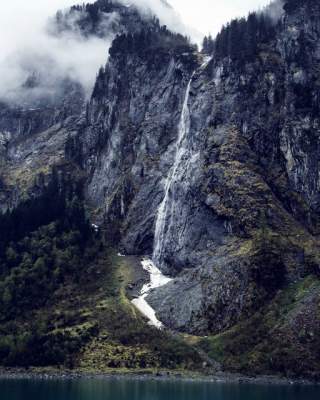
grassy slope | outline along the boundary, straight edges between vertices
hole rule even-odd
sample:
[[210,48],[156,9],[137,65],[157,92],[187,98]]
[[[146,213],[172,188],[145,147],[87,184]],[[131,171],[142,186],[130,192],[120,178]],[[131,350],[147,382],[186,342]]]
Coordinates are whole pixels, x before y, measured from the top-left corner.
[[[77,363],[81,370],[90,371],[101,371],[106,372],[116,368],[121,370],[140,369],[199,369],[202,361],[196,351],[179,339],[147,325],[145,320],[130,302],[126,293],[126,287],[134,280],[133,271],[129,259],[112,255],[109,261],[113,267],[111,283],[109,279],[100,281],[101,286],[93,301],[95,307],[91,307],[92,317],[99,325],[99,334],[92,339],[84,348],[79,356]],[[108,290],[112,286],[112,293]],[[108,296],[104,295],[109,291]]]
[[319,379],[320,363],[320,282],[316,277],[308,276],[304,280],[281,291],[277,295],[268,305],[248,319],[240,323],[228,331],[218,335],[201,339],[198,344],[212,357],[221,362],[224,368],[234,372],[264,374],[274,374],[285,375],[289,377],[304,377],[314,379]]
[[[160,370],[209,372],[216,368],[216,364],[210,365],[210,359],[220,362],[225,370],[250,374],[276,373],[293,377],[319,378],[320,364],[320,283],[318,278],[310,275],[298,283],[279,291],[275,297],[258,312],[248,319],[241,322],[228,331],[218,335],[204,338],[175,334],[158,330],[149,326],[144,318],[132,305],[127,295],[127,289],[136,279],[131,257],[118,257],[113,250],[97,244],[88,250],[90,254],[86,254],[87,266],[81,268],[63,281],[40,309],[34,309],[11,320],[0,323],[0,357],[6,340],[15,341],[18,357],[12,357],[9,366],[30,366],[30,355],[26,354],[26,364],[21,346],[39,354],[35,366],[73,368],[82,372],[152,372]],[[36,331],[36,342],[29,342],[27,333]],[[50,362],[50,353],[54,354],[54,362]],[[19,359],[19,364],[15,364],[14,359]],[[205,362],[209,368],[202,368]]]
[[[202,363],[211,359],[221,363],[225,370],[247,374],[278,374],[279,376],[300,377],[319,379],[320,363],[320,283],[318,278],[310,275],[300,282],[279,291],[273,300],[250,318],[240,323],[230,330],[220,335],[204,338],[160,332],[147,325],[145,320],[135,309],[126,296],[126,288],[134,278],[129,259],[113,255],[111,262],[113,269],[114,296],[105,298],[103,292],[95,298],[94,321],[99,321],[99,335],[86,345],[78,360],[78,365],[82,371],[91,372],[97,370],[107,372],[111,370],[148,370],[153,371],[159,369],[202,370]],[[107,289],[111,286],[108,279],[104,284]],[[199,353],[199,347],[203,352]]]
[[[197,351],[178,337],[149,326],[127,297],[126,288],[134,280],[133,269],[130,264],[130,258],[118,257],[112,249],[100,249],[86,269],[79,272],[77,279],[70,279],[59,286],[43,308],[33,310],[28,314],[0,324],[0,334],[3,338],[2,349],[7,339],[16,342],[18,357],[13,357],[7,366],[23,366],[24,350],[20,352],[19,347],[29,348],[46,356],[36,358],[36,367],[60,366],[79,370],[84,372],[137,371],[141,369],[145,372],[164,369],[175,370],[201,370],[202,360]],[[33,332],[37,326],[36,347],[34,342],[27,343],[22,339],[23,332]],[[53,359],[62,361],[52,363],[47,361],[54,352]],[[19,359],[19,365],[15,364],[15,359]],[[31,360],[28,354],[25,360]],[[29,367],[28,361],[24,364]],[[56,355],[61,352],[61,357]]]

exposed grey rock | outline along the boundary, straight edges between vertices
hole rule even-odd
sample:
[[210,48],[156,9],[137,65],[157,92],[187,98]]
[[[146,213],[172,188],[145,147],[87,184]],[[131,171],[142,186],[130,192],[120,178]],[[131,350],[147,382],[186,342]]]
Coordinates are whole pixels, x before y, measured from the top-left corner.
[[[309,232],[317,232],[319,222],[318,115],[310,115],[299,103],[301,96],[295,90],[296,83],[308,89],[312,80],[312,69],[301,66],[300,47],[296,32],[303,30],[310,35],[309,65],[317,65],[318,53],[310,50],[320,34],[317,24],[305,22],[309,11],[299,9],[298,13],[286,15],[276,42],[240,72],[227,60],[217,63],[213,60],[206,68],[198,69],[192,80],[188,105],[190,112],[190,129],[182,145],[186,148],[187,159],[179,165],[170,196],[170,212],[167,216],[166,231],[159,266],[166,272],[177,276],[176,280],[150,295],[148,300],[158,310],[160,319],[173,328],[191,332],[220,331],[229,327],[256,308],[269,296],[263,284],[255,282],[254,271],[256,263],[269,261],[257,259],[256,241],[263,224],[276,235],[289,240],[279,261],[279,286],[282,280],[294,281],[307,272],[310,265],[301,258],[308,243],[314,241]],[[89,202],[109,224],[116,222],[123,249],[129,253],[151,253],[157,212],[164,195],[165,181],[174,163],[175,149],[182,106],[191,71],[184,68],[182,60],[177,61],[170,58],[161,60],[137,59],[133,56],[110,61],[105,74],[106,90],[102,99],[93,99],[90,108],[90,117],[95,126],[98,120],[105,143],[94,165],[88,189]],[[298,243],[295,238],[300,235],[304,238]]]
[[[1,208],[14,207],[25,194],[35,193],[38,173],[49,173],[48,166],[66,164],[73,174],[86,178],[86,198],[93,224],[104,225],[108,237],[128,254],[152,254],[158,209],[165,195],[165,183],[175,162],[179,124],[188,85],[191,79],[188,103],[190,125],[181,144],[185,152],[177,167],[169,195],[170,205],[166,214],[165,234],[158,263],[161,269],[176,278],[171,283],[149,295],[148,300],[156,309],[160,319],[171,328],[194,333],[221,332],[247,317],[268,301],[284,286],[319,270],[317,236],[319,232],[319,108],[319,91],[318,78],[320,25],[313,15],[320,15],[319,7],[315,5],[313,10],[303,6],[287,13],[274,41],[261,48],[255,59],[239,69],[229,59],[213,60],[201,68],[204,57],[192,48],[182,49],[158,46],[147,52],[137,50],[117,53],[111,57],[97,82],[96,90],[86,108],[76,102],[77,111],[56,119],[42,111],[35,119],[23,116],[13,117],[6,111],[0,119],[0,158],[5,168],[0,183]],[[300,39],[302,31],[306,39],[303,49]],[[302,49],[308,57],[301,57]],[[22,121],[24,128],[18,131]]]

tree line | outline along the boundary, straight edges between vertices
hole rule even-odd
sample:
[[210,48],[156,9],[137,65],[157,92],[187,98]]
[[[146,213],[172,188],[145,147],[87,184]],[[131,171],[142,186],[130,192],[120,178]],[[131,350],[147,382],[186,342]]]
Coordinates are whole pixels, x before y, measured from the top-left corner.
[[175,52],[176,51],[189,51],[196,48],[190,44],[189,38],[178,33],[171,32],[166,26],[161,26],[159,25],[157,29],[152,28],[148,28],[135,33],[125,33],[117,36],[114,40],[109,52],[112,57],[120,53],[124,54],[137,53],[137,54],[146,53],[150,51],[154,51],[167,50]]
[[98,233],[93,231],[86,216],[82,193],[82,184],[77,185],[61,175],[54,168],[49,185],[44,188],[40,197],[23,201],[16,209],[0,215],[0,365],[51,365],[65,362],[71,358],[74,353],[90,336],[93,332],[87,330],[75,337],[66,333],[53,333],[50,321],[45,322],[37,313],[41,308],[45,315],[54,301],[56,291],[69,285],[80,285],[79,281],[86,279],[88,267],[103,246]]
[[89,35],[94,34],[103,36],[104,32],[100,32],[100,28],[104,18],[104,14],[113,12],[115,8],[115,4],[109,0],[99,0],[91,4],[89,3],[84,3],[81,5],[75,5],[65,12],[60,10],[56,14],[54,21],[55,29],[59,32],[74,30],[75,26],[79,28],[83,35]]
[[274,39],[277,31],[277,24],[267,13],[258,13],[254,12],[249,14],[248,18],[235,19],[222,28],[220,32],[214,40],[211,36],[205,36],[203,43],[203,53],[214,55],[217,61],[221,60],[225,58],[230,58],[233,62],[243,63],[252,61],[256,56],[260,46],[265,43],[267,43]]
[[[191,44],[189,38],[180,34],[171,32],[166,26],[161,26],[158,19],[154,18],[154,23],[157,27],[157,29],[151,28],[147,28],[135,33],[125,33],[116,36],[109,51],[110,56],[113,58],[126,56],[132,54],[148,59],[153,55],[157,56],[160,63],[163,52],[167,54],[176,54],[189,53],[195,51],[197,47]],[[92,97],[96,98],[104,94],[105,88],[105,68],[101,66],[97,75],[93,91]]]
[[[82,201],[82,190],[81,185],[74,185],[62,176],[59,177],[57,170],[54,168],[51,175],[50,182],[43,190],[41,196],[22,201],[14,210],[9,210],[5,213],[0,215],[0,257],[3,252],[10,241],[16,241],[23,237],[30,232],[34,231],[40,227],[48,224],[54,221],[58,221],[70,227],[74,225],[81,226],[81,230],[85,233],[88,227],[85,221],[85,213]],[[82,206],[78,209],[71,207],[72,201],[75,197]]]

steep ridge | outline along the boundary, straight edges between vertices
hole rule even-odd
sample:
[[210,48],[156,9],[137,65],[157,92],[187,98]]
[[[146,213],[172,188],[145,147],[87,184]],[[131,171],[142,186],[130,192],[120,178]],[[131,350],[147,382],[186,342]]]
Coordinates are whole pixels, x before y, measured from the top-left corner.
[[[22,190],[28,196],[37,196],[50,179],[50,166],[57,165],[60,172],[82,182],[91,222],[103,228],[108,243],[131,255],[152,255],[157,267],[174,279],[147,295],[147,301],[156,311],[156,317],[170,329],[210,337],[200,341],[201,348],[229,369],[243,372],[276,373],[298,376],[319,377],[319,300],[320,296],[319,201],[319,72],[320,6],[316,0],[291,0],[284,3],[284,12],[276,22],[252,17],[224,28],[217,40],[209,61],[204,63],[207,54],[200,53],[183,36],[174,34],[154,20],[151,26],[120,35],[113,41],[108,62],[99,72],[90,102],[82,114],[64,119],[46,131],[11,142],[9,129],[0,136],[0,157],[5,172],[0,180],[1,209],[19,204]],[[250,49],[244,39],[252,30],[257,41]],[[237,38],[236,46],[226,46],[224,38]],[[37,179],[43,173],[47,179]]]
[[[317,139],[318,135],[317,87],[310,84],[315,81],[319,55],[315,48],[320,33],[314,16],[319,14],[318,4],[302,2],[292,10],[287,2],[286,12],[274,29],[275,34],[259,43],[253,57],[240,63],[227,57],[214,58],[207,66],[197,72],[190,83],[196,59],[191,51],[166,59],[154,54],[132,53],[125,57],[115,52],[101,78],[105,85],[102,95],[92,97],[90,120],[100,121],[101,131],[107,132],[105,146],[94,165],[87,196],[100,224],[103,220],[115,229],[125,252],[131,254],[150,254],[155,250],[155,259],[163,271],[177,277],[173,281],[148,296],[147,300],[157,312],[159,319],[170,328],[200,334],[222,332],[260,311],[275,298],[276,294],[307,277],[319,275],[319,249],[317,238],[319,228]],[[177,162],[177,157],[187,148],[186,163]],[[306,347],[316,345],[311,337],[300,349],[307,354]],[[190,128],[178,123],[190,113]],[[311,101],[302,97],[303,90],[311,90]],[[318,319],[315,313],[311,324],[317,332]],[[179,113],[173,103],[174,95],[179,99]],[[287,326],[281,339],[286,341],[289,335]],[[290,346],[297,346],[296,339],[290,338]],[[301,50],[308,54],[307,59],[301,57]],[[288,318],[294,326],[296,317]]]
[[[160,199],[162,189],[158,186],[162,171],[168,171],[175,156],[175,143],[185,92],[191,75],[198,61],[194,48],[182,36],[173,34],[164,28],[152,31],[146,31],[133,36],[121,36],[114,43],[110,51],[111,55],[110,60],[98,79],[89,110],[90,124],[82,136],[84,153],[83,158],[84,164],[91,174],[87,191],[88,200],[97,216],[97,224],[101,223],[105,216],[105,221],[113,230],[110,235],[116,240],[121,236],[125,253],[151,254],[153,247],[153,225]],[[147,212],[143,216],[141,206],[149,205]],[[163,153],[163,159],[158,157]]]
[[[21,88],[17,88],[18,93],[14,101],[6,98],[0,101],[0,162],[3,167],[0,171],[0,209],[4,211],[16,207],[20,200],[39,193],[37,178],[41,173],[50,181],[50,167],[56,165],[65,168],[68,157],[73,158],[73,139],[86,124],[86,104],[88,97],[87,89],[79,81],[68,76],[55,76],[54,71],[56,67],[51,60],[44,58],[38,71],[33,71]],[[106,60],[108,47],[113,38],[118,34],[129,32],[137,32],[148,28],[152,29],[159,26],[159,20],[150,13],[141,14],[136,7],[109,0],[99,0],[92,4],[75,6],[68,10],[57,12],[56,16],[48,22],[48,34],[63,41],[66,35],[73,35],[79,40],[85,41],[94,38],[105,39]],[[46,87],[46,80],[50,80],[50,88]]]

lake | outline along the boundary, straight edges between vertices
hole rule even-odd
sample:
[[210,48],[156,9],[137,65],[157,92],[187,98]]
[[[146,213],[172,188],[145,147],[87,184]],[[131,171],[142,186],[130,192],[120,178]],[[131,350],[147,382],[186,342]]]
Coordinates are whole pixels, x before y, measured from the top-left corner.
[[245,384],[241,385],[233,384],[175,381],[138,380],[121,378],[121,379],[87,379],[69,380],[0,379],[0,400],[7,400],[210,400],[320,400],[320,387],[310,386],[280,385],[271,385]]

